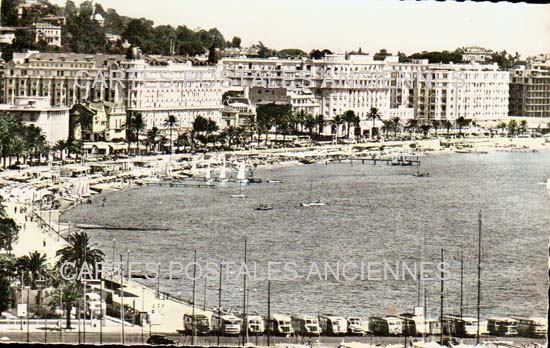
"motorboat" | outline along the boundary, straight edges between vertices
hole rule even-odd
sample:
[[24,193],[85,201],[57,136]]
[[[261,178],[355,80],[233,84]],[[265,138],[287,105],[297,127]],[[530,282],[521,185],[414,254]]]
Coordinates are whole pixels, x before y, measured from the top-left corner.
[[273,207],[269,205],[265,204],[260,204],[258,207],[254,208],[254,210],[259,211],[264,211],[273,210]]

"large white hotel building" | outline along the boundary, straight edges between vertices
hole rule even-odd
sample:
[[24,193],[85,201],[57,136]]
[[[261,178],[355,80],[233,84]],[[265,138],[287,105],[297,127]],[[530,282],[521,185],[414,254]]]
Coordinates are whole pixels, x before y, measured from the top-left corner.
[[[370,109],[375,106],[384,120],[399,116],[401,120],[415,118],[421,121],[438,120],[456,120],[459,116],[475,120],[498,119],[508,116],[509,72],[498,71],[498,65],[460,64],[429,64],[427,60],[420,60],[409,63],[399,63],[396,57],[387,57],[381,62],[368,55],[328,55],[320,60],[301,59],[303,60],[232,58],[227,58],[222,61],[226,77],[230,80],[231,89],[238,90],[248,93],[252,89],[263,88],[267,103],[270,88],[287,88],[293,107],[314,114],[321,114],[328,120],[348,110],[353,110],[362,120],[360,127],[365,130],[371,127],[372,122],[366,121]],[[329,133],[334,130],[326,129]]]
[[[84,102],[105,102],[117,105],[119,110],[142,113],[147,128],[162,127],[169,114],[177,117],[179,129],[189,129],[198,114],[214,120],[222,127],[222,94],[229,90],[240,91],[255,104],[271,102],[283,91],[295,110],[303,110],[314,115],[322,114],[327,121],[351,109],[361,118],[360,129],[354,129],[355,134],[367,134],[374,123],[367,119],[371,107],[376,107],[382,119],[398,117],[403,121],[414,118],[422,122],[434,120],[455,120],[460,117],[476,120],[499,119],[508,116],[509,72],[498,71],[497,65],[463,64],[429,64],[424,60],[400,64],[393,55],[380,62],[367,55],[329,55],[319,60],[306,59],[252,58],[225,58],[216,66],[196,66],[178,57],[143,57],[137,52],[132,52],[130,59],[119,55],[56,53],[18,53],[5,66],[0,87],[0,102],[13,105],[18,97],[46,97],[53,107],[69,107]],[[323,132],[333,134],[335,128],[328,121]]]

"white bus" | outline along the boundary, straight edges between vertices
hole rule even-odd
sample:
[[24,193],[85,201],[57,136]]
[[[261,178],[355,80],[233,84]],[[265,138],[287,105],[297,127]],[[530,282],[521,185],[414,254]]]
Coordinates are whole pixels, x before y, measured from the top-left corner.
[[332,336],[341,335],[346,335],[348,331],[348,324],[346,319],[342,317],[338,316],[330,315],[320,315],[319,318],[319,324],[323,333],[326,335],[334,335]]
[[538,318],[534,317],[528,318],[518,318],[514,317],[515,320],[517,320],[517,328],[519,336],[531,338],[538,338],[546,336],[547,328],[547,320],[544,318]]
[[274,335],[290,337],[294,332],[292,325],[291,317],[287,315],[279,314],[272,314],[268,321],[268,330]]
[[235,316],[231,314],[221,314],[221,317],[217,312],[212,317],[212,323],[213,331],[220,334],[224,336],[232,336],[239,335],[241,331],[242,323],[242,319]]
[[299,334],[303,336],[319,336],[322,331],[317,317],[313,316],[305,315],[292,316],[292,325],[295,333]]
[[510,318],[490,318],[487,322],[487,328],[490,335],[499,336],[516,336],[518,333],[518,329],[517,320]]

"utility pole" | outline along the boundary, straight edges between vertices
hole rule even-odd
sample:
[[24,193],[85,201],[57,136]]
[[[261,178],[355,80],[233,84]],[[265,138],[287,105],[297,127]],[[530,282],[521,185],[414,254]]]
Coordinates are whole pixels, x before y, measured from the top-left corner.
[[271,318],[271,282],[268,278],[268,292],[267,315],[267,346],[270,346],[270,338],[271,334],[270,330]]
[[464,277],[464,264],[463,251],[461,251],[461,258],[460,263],[461,267],[460,280],[460,317],[462,320],[463,316],[463,308],[464,310],[463,300],[464,282],[463,283]]
[[423,336],[423,341],[425,342],[426,335],[427,331],[429,334],[429,328],[425,327],[427,326],[427,320],[426,322],[427,314],[427,291],[424,285],[424,328],[422,338]]
[[[444,301],[444,272],[442,271],[440,275],[441,279],[440,278],[441,283],[440,294],[440,327],[441,325],[440,334],[440,344],[443,344],[443,334],[444,330],[443,326],[443,321]],[[441,249],[441,263],[443,267],[444,259],[444,251],[445,250]]]
[[196,259],[197,261],[196,254],[196,249],[194,252],[193,277],[193,285],[192,306],[192,330],[191,345],[194,345],[195,335],[195,304],[196,284]]
[[247,280],[247,267],[246,269],[247,261],[247,239],[245,236],[244,241],[244,260],[245,272],[243,278],[243,330],[242,343],[243,347],[246,343],[245,340],[246,330],[247,332],[246,321],[246,302]]
[[220,258],[219,273],[219,283],[218,304],[218,315],[217,322],[218,320],[217,326],[218,324],[217,337],[217,343],[218,347],[220,344],[221,324],[221,314],[222,294],[222,272],[223,262]]
[[[121,342],[123,346],[125,343],[124,321],[125,320],[124,301],[124,297],[123,282],[124,278],[122,269],[120,271],[120,303],[121,307],[120,311],[121,321]],[[121,253],[120,255],[120,267],[122,268],[123,263],[123,257]]]
[[476,344],[479,345],[480,341],[480,323],[481,301],[481,271],[482,249],[482,214],[480,209],[479,215],[478,226],[478,262],[477,297],[477,333]]

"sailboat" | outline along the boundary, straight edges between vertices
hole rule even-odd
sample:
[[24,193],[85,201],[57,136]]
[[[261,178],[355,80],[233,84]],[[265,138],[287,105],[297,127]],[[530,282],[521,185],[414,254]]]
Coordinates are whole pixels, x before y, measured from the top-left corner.
[[210,165],[208,165],[207,170],[205,176],[205,181],[210,182],[212,178],[211,177],[211,170]]
[[238,198],[243,199],[247,197],[243,194],[242,193],[242,188],[243,184],[241,183],[239,183],[239,194],[230,195],[230,198],[234,198],[234,199]]
[[244,183],[248,182],[247,178],[246,177],[246,164],[244,161],[240,164],[237,176],[237,180],[242,183]]
[[319,200],[312,200],[312,195],[313,181],[310,182],[310,186],[308,202],[302,203],[301,204],[302,207],[309,207],[319,206],[323,206],[327,205]]
[[225,160],[224,158],[222,166],[220,170],[219,178],[217,179],[221,182],[223,182],[227,181],[226,166]]

